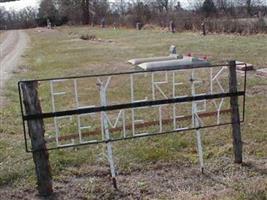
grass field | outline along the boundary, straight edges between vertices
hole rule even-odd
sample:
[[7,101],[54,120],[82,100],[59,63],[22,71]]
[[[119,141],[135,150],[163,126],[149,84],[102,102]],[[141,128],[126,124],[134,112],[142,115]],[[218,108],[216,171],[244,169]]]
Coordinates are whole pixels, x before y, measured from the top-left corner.
[[[267,79],[258,77],[252,71],[248,78],[246,123],[241,127],[244,144],[244,165],[240,166],[233,164],[232,151],[231,131],[230,127],[224,127],[205,130],[203,136],[204,154],[207,172],[204,176],[199,173],[194,134],[190,132],[180,134],[116,143],[114,147],[115,162],[119,171],[118,182],[120,191],[113,191],[110,185],[107,162],[102,153],[102,145],[86,147],[77,149],[59,150],[51,152],[50,157],[54,180],[56,194],[61,199],[226,199],[266,199],[267,189]],[[125,64],[127,60],[136,57],[142,57],[168,55],[168,49],[171,44],[176,45],[178,53],[194,53],[198,55],[208,56],[213,63],[219,63],[233,59],[251,63],[257,68],[261,68],[267,65],[267,35],[256,35],[247,37],[232,35],[211,35],[204,37],[197,33],[186,32],[174,34],[163,32],[159,30],[145,31],[104,29],[81,27],[62,27],[54,30],[36,29],[27,31],[31,38],[31,46],[23,57],[23,61],[9,82],[5,93],[7,101],[5,107],[1,111],[2,123],[0,129],[0,194],[8,199],[24,197],[29,199],[36,198],[34,190],[35,184],[34,166],[30,154],[25,154],[16,84],[18,80],[25,79],[49,78],[58,76],[81,75],[93,73],[112,72],[131,70],[131,65]],[[91,41],[79,40],[82,34],[94,35],[97,40]]]

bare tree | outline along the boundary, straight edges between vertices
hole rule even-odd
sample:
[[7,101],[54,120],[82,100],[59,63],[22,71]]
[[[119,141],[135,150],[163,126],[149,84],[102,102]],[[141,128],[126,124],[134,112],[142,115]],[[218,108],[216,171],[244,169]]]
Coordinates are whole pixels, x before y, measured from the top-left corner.
[[46,25],[47,18],[48,19],[54,24],[57,24],[58,21],[60,21],[60,17],[57,9],[55,5],[55,1],[51,0],[42,0],[40,4],[38,15],[39,20],[38,20],[40,25]]
[[79,24],[82,20],[82,11],[81,4],[79,1],[75,0],[57,0],[57,3],[56,3],[60,14],[62,18],[65,23],[68,22],[75,24]]
[[37,15],[37,10],[31,7],[24,8],[23,10],[17,11],[7,11],[2,7],[0,7],[0,29],[12,29],[25,28],[29,28],[36,27],[37,25],[36,21]]
[[227,0],[217,0],[216,2],[215,0],[216,7],[221,11],[227,12],[225,11],[228,9],[229,5],[229,1]]
[[201,8],[203,4],[203,0],[197,0],[191,1],[193,0],[187,0],[189,5],[193,10],[197,11],[201,10]]
[[264,2],[263,4],[263,0],[238,0],[237,4],[239,5],[237,6],[244,7],[245,7],[246,11],[249,16],[251,16],[255,14],[254,12],[255,8],[260,7],[258,6],[263,6]]
[[7,13],[5,9],[3,8],[5,7],[0,7],[0,29],[5,29],[6,23],[6,17]]
[[90,1],[88,0],[81,0],[81,4],[83,15],[83,24],[89,24],[90,22],[90,18],[89,9]]
[[155,8],[161,13],[163,12],[167,12],[167,13],[171,10],[175,8],[176,5],[177,7],[178,1],[176,0],[150,0],[150,1],[148,0],[146,3]]
[[205,0],[203,3],[201,10],[202,10],[202,11],[205,15],[205,17],[209,17],[214,14],[216,13],[216,8],[214,3],[213,0]]

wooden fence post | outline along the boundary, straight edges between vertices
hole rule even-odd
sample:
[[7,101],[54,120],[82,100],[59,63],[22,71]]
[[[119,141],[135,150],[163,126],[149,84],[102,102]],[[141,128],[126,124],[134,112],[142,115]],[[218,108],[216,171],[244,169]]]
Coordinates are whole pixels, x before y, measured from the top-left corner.
[[[238,104],[238,96],[234,96],[230,97],[231,112],[232,130],[233,143],[234,157],[234,162],[239,164],[242,163],[242,143],[240,125],[239,107]],[[236,93],[237,91],[237,82],[236,65],[236,61],[230,61],[229,64],[229,92],[232,93]]]
[[[44,138],[44,134],[45,132],[43,119],[37,119],[33,120],[28,120],[28,129],[32,147],[33,153],[33,159],[35,164],[35,168],[37,177],[37,187],[38,191],[41,196],[48,196],[53,193],[52,180],[51,170],[49,160],[49,156],[46,145],[46,142]],[[42,113],[40,102],[38,96],[38,81],[32,81],[30,82],[21,82],[21,88],[23,96],[23,101],[25,108],[25,112],[27,115],[36,114]]]

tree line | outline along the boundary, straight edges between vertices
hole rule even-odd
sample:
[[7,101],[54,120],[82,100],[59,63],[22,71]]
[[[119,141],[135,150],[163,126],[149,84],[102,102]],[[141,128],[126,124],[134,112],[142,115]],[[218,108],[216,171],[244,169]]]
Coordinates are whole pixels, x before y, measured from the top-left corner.
[[[15,28],[28,28],[47,25],[47,19],[51,22],[52,26],[59,26],[64,24],[73,25],[90,25],[94,26],[103,23],[114,26],[135,27],[136,23],[156,25],[162,27],[167,27],[170,21],[173,21],[177,30],[199,30],[204,20],[207,24],[222,23],[226,20],[231,21],[243,18],[264,18],[267,13],[267,7],[264,3],[264,0],[190,0],[190,6],[185,9],[178,0],[116,0],[111,2],[107,0],[41,0],[39,9],[26,8],[18,12],[13,11],[9,12],[0,7],[0,29],[6,28],[10,29]],[[265,27],[264,20],[260,23]]]

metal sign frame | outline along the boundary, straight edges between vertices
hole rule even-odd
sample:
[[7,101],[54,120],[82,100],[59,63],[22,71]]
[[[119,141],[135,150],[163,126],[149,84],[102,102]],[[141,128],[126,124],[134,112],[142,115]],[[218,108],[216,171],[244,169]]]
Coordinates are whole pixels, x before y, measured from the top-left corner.
[[[177,69],[173,70],[168,70],[146,71],[141,70],[139,71],[133,71],[117,73],[107,73],[94,75],[80,76],[66,77],[50,79],[43,79],[20,81],[18,83],[18,87],[20,102],[22,120],[23,124],[23,128],[25,143],[26,152],[38,151],[38,149],[33,150],[28,148],[27,141],[27,122],[31,120],[41,119],[62,117],[66,117],[74,115],[79,115],[110,111],[144,107],[151,106],[155,106],[171,104],[209,100],[218,99],[237,96],[238,97],[243,97],[242,121],[241,119],[239,123],[243,123],[245,119],[245,103],[246,85],[247,73],[245,70],[244,77],[244,82],[243,91],[238,91],[235,93],[226,92],[213,94],[206,94],[191,96],[187,96],[176,98],[162,99],[160,100],[144,101],[114,105],[103,105],[96,107],[82,107],[78,109],[69,110],[54,112],[42,113],[31,115],[26,115],[23,106],[22,94],[21,89],[21,84],[27,82],[36,82],[55,81],[59,81],[73,79],[97,77],[106,77],[122,75],[130,75],[143,73],[156,72],[171,71],[187,69],[207,68],[211,69],[217,67],[228,67],[230,65],[222,64],[220,65],[214,65],[207,67],[196,67],[192,68],[188,67],[181,67]],[[88,145],[112,142],[123,140],[127,140],[142,137],[146,137],[165,134],[178,132],[185,131],[189,131],[214,127],[228,125],[233,124],[230,122],[228,123],[220,123],[215,125],[207,126],[203,126],[199,125],[195,127],[186,129],[169,131],[165,132],[151,133],[148,135],[137,135],[130,137],[107,139],[100,141],[91,142],[59,147],[51,148],[46,150],[51,150],[63,148],[74,147],[84,145]],[[189,81],[194,81],[192,76],[192,79]],[[240,63],[243,65],[246,63]]]
[[[236,76],[236,67],[237,63],[233,63],[207,66],[178,67],[177,69],[144,71],[142,70],[117,73],[110,73],[93,75],[66,77],[50,79],[28,80],[18,82],[18,87],[21,111],[26,152],[30,152],[34,154],[40,152],[58,149],[87,145],[100,144],[106,144],[107,150],[107,156],[109,163],[114,187],[117,188],[115,176],[116,176],[115,167],[113,159],[111,142],[160,135],[185,131],[190,131],[195,130],[196,132],[198,154],[202,172],[204,168],[203,157],[200,129],[229,125],[237,123],[239,124],[245,121],[246,82],[247,78],[247,71],[244,72],[244,79],[243,90],[238,91],[236,85],[233,93],[229,87],[229,92],[225,91],[217,78],[224,69],[229,69],[229,85],[231,77],[230,68],[234,67],[234,75]],[[173,120],[175,125],[176,119],[187,118],[192,118],[193,127],[179,128],[169,131],[162,131],[162,126],[163,120],[160,112],[159,121],[160,131],[155,133],[150,133],[134,134],[134,131],[132,136],[126,136],[118,138],[110,138],[110,127],[119,131],[125,131],[125,125],[119,129],[116,126],[119,117],[124,114],[121,110],[147,107],[151,107],[167,105],[174,105],[181,103],[192,103],[192,116],[177,116],[173,113]],[[77,115],[79,128],[78,130],[80,142],[78,144],[72,143],[65,145],[60,145],[58,141],[58,135],[56,138],[57,147],[47,148],[44,146],[40,145],[41,148],[29,149],[27,139],[27,132],[29,132],[29,124],[35,121],[39,121],[44,119],[53,118],[54,120],[54,124],[57,124],[57,118],[63,118],[70,117],[73,115]],[[107,100],[107,86],[112,76],[129,75],[131,82],[131,94],[133,94],[133,75],[143,73],[151,73],[153,87],[158,87],[158,91],[166,98],[162,99],[157,99],[153,98],[152,100],[145,99],[136,101],[131,97],[131,103],[124,103],[112,105],[108,105]],[[220,123],[219,119],[219,115],[224,112],[233,112],[233,110],[220,110],[223,102],[222,99],[218,106],[216,103],[217,119],[217,124],[211,125],[203,125],[200,116],[210,116],[213,113],[208,113],[198,114],[197,102],[204,102],[204,108],[206,100],[212,100],[228,98],[234,98],[238,99],[238,97],[243,97],[242,114],[242,121],[239,117],[238,103],[236,102],[238,117],[237,116],[238,121],[233,121],[233,115],[232,117],[232,121],[227,123]],[[25,109],[23,105],[24,99],[22,88],[22,85],[29,83],[39,83],[42,82],[50,82],[50,87],[52,95],[52,112],[33,112],[34,114],[25,114]],[[175,96],[175,86],[181,84],[176,82],[173,74],[173,98],[168,98],[158,86],[161,84],[168,83],[168,79],[167,72],[172,71],[174,75],[175,71],[183,70],[187,70],[191,68],[192,72],[189,82],[191,82],[191,96]],[[100,106],[94,106],[80,107],[77,95],[77,79],[81,78],[97,78],[100,97]],[[73,80],[77,109],[73,109],[60,111],[56,111],[54,103],[54,96],[63,94],[63,92],[54,92],[53,83],[65,81],[66,80]],[[81,135],[81,130],[89,127],[81,126],[80,117],[93,114],[94,113],[100,113],[101,119],[102,140],[90,141],[83,141]],[[210,72],[211,88],[213,87],[213,81],[217,81],[219,88],[224,92],[207,94],[196,94],[195,88],[195,84],[201,82],[195,78],[194,70],[200,68],[206,68],[211,70]],[[107,111],[119,111],[120,111],[113,126],[106,114]],[[156,82],[154,79],[154,74],[158,72],[165,72],[165,80]],[[212,74],[212,69],[217,67],[221,68],[214,77]],[[108,77],[105,83],[101,81],[101,77]],[[155,96],[155,88],[152,88],[152,96]],[[157,123],[152,121],[147,124],[148,126]],[[247,65],[244,63],[240,63],[240,65]],[[168,123],[168,120],[163,121]],[[234,81],[236,83],[236,77]],[[131,128],[134,130],[134,126]]]

